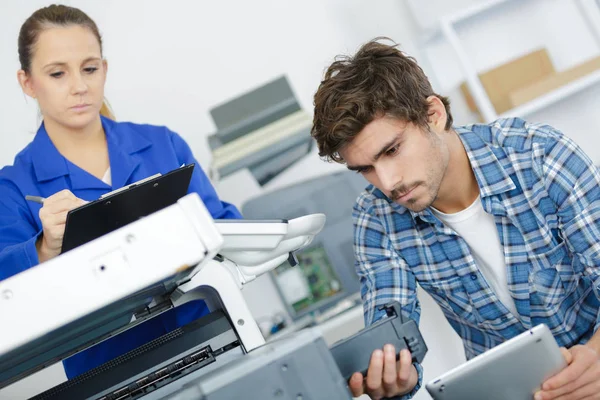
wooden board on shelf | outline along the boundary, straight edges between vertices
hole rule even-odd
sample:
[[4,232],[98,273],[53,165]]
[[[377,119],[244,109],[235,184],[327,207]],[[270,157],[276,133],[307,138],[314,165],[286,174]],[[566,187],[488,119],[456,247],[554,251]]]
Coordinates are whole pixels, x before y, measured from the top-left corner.
[[555,73],[529,85],[512,91],[509,95],[510,104],[511,108],[524,104],[538,97],[591,73],[600,68],[600,56],[598,56],[569,69]]
[[[480,81],[497,113],[501,114],[513,107],[509,95],[515,92],[518,88],[529,87],[531,84],[553,75],[555,71],[546,49],[542,48],[515,59],[479,75]],[[479,112],[466,83],[462,83],[460,88],[471,111]]]

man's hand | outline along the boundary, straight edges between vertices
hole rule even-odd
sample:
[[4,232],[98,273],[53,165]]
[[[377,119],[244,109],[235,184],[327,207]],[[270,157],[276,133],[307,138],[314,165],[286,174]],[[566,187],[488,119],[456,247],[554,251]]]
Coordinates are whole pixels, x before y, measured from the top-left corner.
[[569,349],[561,348],[562,353],[566,360],[568,365],[566,368],[544,382],[542,386],[542,390],[537,392],[534,396],[535,400],[551,400],[600,399],[600,358],[598,354],[591,346],[585,345],[576,345]]
[[400,352],[400,358],[396,362],[396,352],[393,345],[388,344],[384,346],[384,350],[375,350],[372,354],[367,373],[367,377],[363,378],[362,374],[357,372],[353,374],[349,382],[349,386],[354,397],[360,396],[366,393],[374,400],[378,400],[385,397],[391,397],[408,393],[413,390],[418,381],[418,374],[416,369],[412,363],[412,357],[409,351],[405,349]]
[[43,234],[36,244],[39,261],[41,263],[46,261],[60,254],[62,246],[62,240],[64,235],[67,213],[71,210],[80,206],[87,202],[78,198],[70,191],[65,189],[49,197],[44,200],[43,206],[40,210],[39,215],[43,228]]

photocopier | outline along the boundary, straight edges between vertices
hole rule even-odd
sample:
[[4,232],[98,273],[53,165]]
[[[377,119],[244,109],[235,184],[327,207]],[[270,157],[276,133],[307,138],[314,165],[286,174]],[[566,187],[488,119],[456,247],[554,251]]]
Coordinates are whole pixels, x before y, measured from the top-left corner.
[[296,263],[294,252],[310,244],[325,224],[324,214],[313,214],[289,220],[213,220],[197,194],[188,194],[174,204],[41,264],[0,282],[0,389],[89,347],[143,324],[169,310],[193,300],[203,299],[208,305],[210,313],[125,354],[37,395],[33,399],[94,399],[98,400],[165,399],[187,400],[192,399],[350,399],[347,381],[352,372],[366,370],[371,351],[390,341],[399,348],[410,348],[416,361],[421,361],[427,350],[414,321],[402,321],[398,304],[387,306],[387,318],[329,349],[316,326],[266,343],[242,295],[244,285],[285,262]]

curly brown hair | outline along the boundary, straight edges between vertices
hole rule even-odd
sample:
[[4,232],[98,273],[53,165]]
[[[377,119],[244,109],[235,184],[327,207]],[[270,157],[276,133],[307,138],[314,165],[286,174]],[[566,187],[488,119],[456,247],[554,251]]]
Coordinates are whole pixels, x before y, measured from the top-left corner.
[[[427,100],[429,96],[437,96],[443,103],[447,112],[446,130],[451,129],[453,120],[450,111],[450,104],[447,98],[435,93],[427,77],[414,58],[406,55],[397,48],[397,44],[388,38],[376,38],[362,46],[354,56],[338,56],[328,69],[314,97],[314,116],[311,134],[317,143],[320,156],[336,162],[344,163],[338,151],[351,142],[356,135],[368,124],[376,118],[386,115],[410,122],[428,129],[429,104]],[[391,45],[380,43],[381,40],[391,41]]]

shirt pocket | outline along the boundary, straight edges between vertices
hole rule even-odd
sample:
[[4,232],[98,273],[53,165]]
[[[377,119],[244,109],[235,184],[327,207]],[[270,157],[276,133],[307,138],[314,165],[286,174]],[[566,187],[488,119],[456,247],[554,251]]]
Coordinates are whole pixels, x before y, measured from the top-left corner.
[[423,282],[419,282],[420,286],[434,298],[447,316],[456,319],[470,322],[477,325],[480,321],[477,317],[476,309],[473,305],[470,297],[463,285],[460,277],[456,276],[445,279],[440,279]]
[[582,271],[575,271],[572,264],[572,259],[564,241],[549,251],[542,254],[533,254],[528,257],[531,264],[530,285],[530,294],[532,300],[536,300],[548,307],[553,307],[558,306],[567,295],[576,289],[581,277]]

